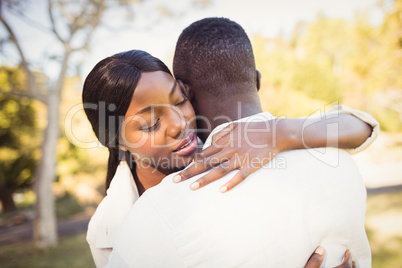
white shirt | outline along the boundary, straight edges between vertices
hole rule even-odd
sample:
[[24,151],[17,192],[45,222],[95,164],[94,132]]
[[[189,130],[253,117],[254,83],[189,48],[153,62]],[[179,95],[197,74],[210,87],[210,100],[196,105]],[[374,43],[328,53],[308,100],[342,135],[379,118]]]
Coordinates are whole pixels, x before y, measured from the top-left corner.
[[[105,267],[113,247],[114,235],[123,218],[134,203],[138,198],[138,191],[128,167],[127,163],[123,161],[119,166],[108,190],[107,195],[98,207],[89,224],[87,234],[87,238],[95,263],[98,268]],[[329,111],[324,116],[333,114],[339,112],[353,115],[372,126],[373,131],[370,137],[360,146],[354,149],[347,149],[348,152],[353,154],[364,150],[377,138],[379,131],[379,123],[370,115],[361,111],[353,109],[343,105],[332,106]],[[204,148],[208,146],[208,144],[204,144]],[[118,217],[115,216],[118,213]],[[110,233],[108,230],[112,230]]]
[[[346,249],[350,249],[352,256],[359,267],[371,267],[371,254],[364,227],[364,219],[366,204],[366,190],[357,168],[348,154],[342,150],[326,148],[324,154],[318,154],[312,150],[298,150],[285,152],[278,155],[267,165],[251,175],[241,184],[225,194],[219,193],[219,187],[234,176],[236,170],[207,187],[192,192],[188,186],[203,174],[178,184],[172,182],[173,174],[169,175],[158,185],[146,191],[134,205],[120,227],[114,241],[114,248],[107,267],[303,267],[316,247],[320,245],[326,249],[326,257],[322,267],[332,267],[340,264]],[[273,118],[268,112],[247,118],[252,121],[263,115],[265,120]],[[216,129],[222,129],[225,124]]]

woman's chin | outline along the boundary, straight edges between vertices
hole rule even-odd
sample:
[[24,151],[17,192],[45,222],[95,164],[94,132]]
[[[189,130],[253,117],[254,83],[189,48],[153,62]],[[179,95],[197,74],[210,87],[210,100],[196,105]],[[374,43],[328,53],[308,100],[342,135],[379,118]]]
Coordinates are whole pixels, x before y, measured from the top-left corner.
[[194,156],[189,156],[187,157],[180,157],[175,159],[174,164],[175,169],[179,170],[183,169],[193,162]]

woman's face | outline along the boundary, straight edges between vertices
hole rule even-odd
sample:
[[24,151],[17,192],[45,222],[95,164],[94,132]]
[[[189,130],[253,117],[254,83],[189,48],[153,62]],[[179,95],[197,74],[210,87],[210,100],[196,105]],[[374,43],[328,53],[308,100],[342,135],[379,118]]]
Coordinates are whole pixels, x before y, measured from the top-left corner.
[[187,165],[192,161],[198,149],[197,144],[195,114],[192,106],[185,96],[182,92],[178,84],[170,74],[161,71],[143,73],[136,87],[129,107],[126,114],[122,129],[122,138],[126,149],[130,151],[134,157],[137,167],[153,167],[165,173],[169,173]]

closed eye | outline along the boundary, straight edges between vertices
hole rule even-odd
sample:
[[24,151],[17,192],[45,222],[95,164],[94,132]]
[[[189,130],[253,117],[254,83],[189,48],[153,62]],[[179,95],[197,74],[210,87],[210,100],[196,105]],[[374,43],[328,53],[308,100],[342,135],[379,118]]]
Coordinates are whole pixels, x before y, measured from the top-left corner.
[[176,106],[177,106],[185,104],[188,100],[189,99],[185,98],[180,102],[175,105]]
[[146,128],[142,128],[141,130],[146,132],[150,132],[154,130],[158,127],[160,120],[160,118],[158,118],[155,124],[150,127]]

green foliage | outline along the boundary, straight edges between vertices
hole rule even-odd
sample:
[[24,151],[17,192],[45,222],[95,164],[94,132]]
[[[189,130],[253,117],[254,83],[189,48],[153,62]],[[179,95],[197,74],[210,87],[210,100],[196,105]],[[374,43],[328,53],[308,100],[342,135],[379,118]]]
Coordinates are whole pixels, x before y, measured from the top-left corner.
[[0,69],[0,88],[5,92],[9,92],[13,90],[18,91],[23,91],[24,87],[25,75],[23,71],[17,68],[12,68],[5,66],[1,66]]
[[56,202],[56,214],[58,218],[68,218],[68,217],[79,213],[83,211],[83,207],[81,205],[78,201],[76,197],[68,192],[65,192],[63,196],[57,197]]
[[382,128],[382,130],[390,132],[395,132],[400,131],[401,118],[398,114],[398,113],[392,110],[388,109],[377,109],[379,110],[374,110],[373,115],[377,120],[380,124]]
[[366,111],[378,117],[383,130],[390,131],[402,131],[402,74],[402,40],[401,36],[402,22],[400,15],[402,11],[402,0],[394,0],[393,5],[382,9],[384,17],[381,25],[374,25],[370,23],[368,11],[357,12],[353,22],[335,18],[327,18],[322,14],[318,14],[314,22],[301,22],[296,25],[290,40],[284,39],[281,35],[270,39],[259,36],[254,36],[253,43],[257,66],[263,75],[260,93],[263,108],[277,115],[299,116],[309,114],[320,106],[337,101],[358,109]]
[[0,93],[0,187],[14,190],[27,187],[32,183],[34,169],[36,164],[36,160],[34,155],[37,143],[35,137],[36,124],[35,119],[35,112],[32,101],[4,95]]
[[306,61],[302,61],[295,64],[293,75],[291,79],[292,88],[304,92],[308,96],[329,103],[337,100],[341,100],[341,84],[338,77],[333,75],[331,66],[319,62],[315,62],[311,60]]
[[[35,155],[38,144],[36,136],[36,113],[33,105],[33,101],[29,99],[16,97],[0,93],[0,199],[2,203],[3,212],[8,212],[16,209],[15,203],[13,199],[13,193],[19,190],[29,187],[33,181],[33,176],[37,159]],[[0,89],[5,92],[9,92],[13,89],[16,92],[23,92],[24,73],[20,69],[16,68],[0,67]]]

